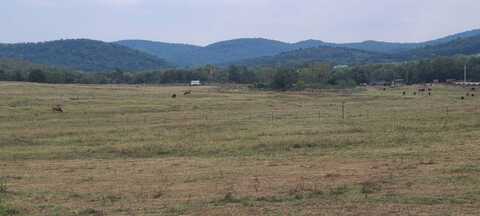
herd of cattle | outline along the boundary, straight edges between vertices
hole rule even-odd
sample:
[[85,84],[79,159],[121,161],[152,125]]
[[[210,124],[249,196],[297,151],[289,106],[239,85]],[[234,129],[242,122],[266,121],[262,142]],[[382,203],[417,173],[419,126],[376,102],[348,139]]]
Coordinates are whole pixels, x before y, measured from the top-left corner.
[[[427,93],[429,97],[430,96],[432,95],[433,89],[430,87],[419,87],[415,92],[414,90],[413,95],[422,94],[424,94]],[[58,104],[52,107],[52,111],[55,112],[63,113],[64,111],[62,105]],[[469,97],[475,97],[474,91],[475,93],[476,89],[475,87],[472,87],[469,92],[466,93],[466,96]],[[188,95],[192,94],[192,90],[188,90],[183,92],[183,95]],[[173,94],[172,93],[171,98],[177,98],[177,94]],[[404,91],[402,92],[403,96],[406,96],[408,94],[406,93],[408,92]],[[461,100],[465,100],[466,98],[465,96],[461,96],[460,98]],[[387,89],[388,88],[383,88],[383,91],[386,91]]]
[[[430,87],[421,87],[414,91],[413,94],[415,96],[418,94],[423,94],[427,93],[429,95],[427,96],[432,96],[433,89]],[[477,88],[473,87],[469,89],[469,90],[466,94],[467,97],[475,97],[475,93],[476,89]],[[408,92],[404,91],[402,93],[403,96],[406,96]],[[460,98],[461,100],[465,100],[466,97],[465,96],[461,96]],[[383,91],[386,91],[387,89],[388,88],[383,88]]]

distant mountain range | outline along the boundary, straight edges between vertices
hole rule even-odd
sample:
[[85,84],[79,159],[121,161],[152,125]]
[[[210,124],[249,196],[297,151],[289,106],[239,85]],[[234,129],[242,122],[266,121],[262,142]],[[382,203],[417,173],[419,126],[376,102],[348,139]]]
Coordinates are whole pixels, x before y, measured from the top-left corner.
[[86,71],[112,71],[117,69],[134,71],[166,68],[170,66],[167,62],[149,54],[135,50],[116,44],[84,39],[78,39],[74,40],[64,40],[36,43],[6,44],[0,45],[0,58],[7,59],[16,59],[28,61],[34,63],[76,69]]
[[348,65],[359,64],[400,62],[414,60],[426,59],[445,56],[444,57],[459,55],[475,55],[480,54],[480,35],[475,36],[453,39],[451,41],[434,43],[427,43],[433,45],[423,45],[416,48],[404,49],[389,53],[368,51],[364,49],[357,48],[357,49],[343,47],[323,46],[313,48],[301,49],[286,52],[271,56],[253,58],[229,63],[232,64],[250,66],[297,66],[308,63],[323,63],[344,64]]
[[[375,41],[368,41],[356,43],[331,43],[318,40],[308,40],[295,43],[289,43],[261,38],[247,39],[238,39],[219,42],[204,47],[191,45],[166,43],[141,40],[126,40],[115,42],[124,46],[148,53],[171,62],[180,67],[188,67],[209,64],[221,64],[236,63],[251,59],[260,57],[264,60],[266,56],[274,56],[286,52],[309,48],[323,47],[346,48],[385,54],[393,54],[404,53],[411,50],[424,48],[430,46],[434,46],[460,39],[472,37],[480,35],[480,29],[457,34],[430,41],[415,43],[399,43]],[[318,51],[325,51],[325,49],[318,49]]]
[[38,64],[85,71],[113,71],[118,69],[128,71],[156,70],[175,67],[180,68],[195,67],[210,64],[222,66],[233,64],[252,66],[270,66],[295,65],[313,62],[327,62],[337,64],[355,64],[393,62],[403,61],[440,56],[448,56],[460,54],[472,55],[480,53],[480,29],[465,32],[430,41],[415,43],[399,43],[375,41],[368,41],[356,43],[331,43],[318,40],[307,40],[295,43],[290,43],[260,38],[237,39],[219,42],[206,46],[199,46],[184,44],[177,44],[139,40],[125,40],[111,43],[85,39],[64,40],[36,43],[0,44],[0,59],[14,59],[32,62]]
[[191,67],[209,64],[221,64],[251,58],[263,56],[268,56],[291,50],[293,50],[288,43],[260,38],[254,39],[237,39],[215,43],[204,47],[191,45],[179,44],[173,44],[158,42],[139,40],[127,40],[115,42],[118,44],[154,55],[173,63],[180,67]]

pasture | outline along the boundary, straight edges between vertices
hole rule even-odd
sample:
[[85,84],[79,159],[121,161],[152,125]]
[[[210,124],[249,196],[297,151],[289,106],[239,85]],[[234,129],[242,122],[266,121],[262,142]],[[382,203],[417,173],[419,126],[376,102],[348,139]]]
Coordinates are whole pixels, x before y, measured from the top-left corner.
[[[0,215],[473,215],[477,215],[480,207],[480,98],[465,95],[470,89],[447,86],[434,86],[432,96],[422,92],[414,96],[415,85],[392,89],[359,88],[351,90],[332,90],[293,92],[254,91],[243,87],[221,86],[204,87],[101,85],[48,85],[0,82]],[[63,113],[51,110],[57,105],[62,105]],[[192,90],[192,94],[184,95],[186,90]]]

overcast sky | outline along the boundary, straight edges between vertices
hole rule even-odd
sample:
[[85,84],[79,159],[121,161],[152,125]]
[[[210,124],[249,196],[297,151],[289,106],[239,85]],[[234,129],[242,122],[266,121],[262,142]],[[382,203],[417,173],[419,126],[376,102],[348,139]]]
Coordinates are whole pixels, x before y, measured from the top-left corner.
[[0,42],[8,43],[41,41],[71,38],[87,38],[108,41],[114,41],[124,39],[142,39],[203,45],[222,40],[247,37],[260,37],[292,42],[308,39],[317,39],[332,42],[348,42],[368,40],[396,41],[403,42],[423,41],[471,29],[480,28],[480,0],[3,0],[0,4]]

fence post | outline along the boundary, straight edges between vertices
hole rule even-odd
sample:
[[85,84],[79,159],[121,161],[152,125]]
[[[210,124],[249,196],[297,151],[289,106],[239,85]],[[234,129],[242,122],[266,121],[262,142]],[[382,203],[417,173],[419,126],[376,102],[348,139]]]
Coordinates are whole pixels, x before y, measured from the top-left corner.
[[447,105],[446,110],[446,115],[444,119],[443,126],[443,128],[446,128],[448,122],[449,112],[449,108]]
[[90,118],[87,112],[84,112],[84,114],[87,119],[87,124],[90,125]]
[[393,111],[392,124],[392,130],[393,132],[396,131],[397,125],[396,118],[397,120],[396,115],[397,117],[397,111],[395,110]]

